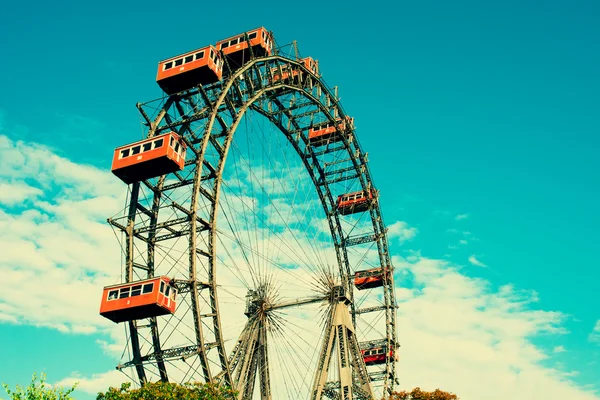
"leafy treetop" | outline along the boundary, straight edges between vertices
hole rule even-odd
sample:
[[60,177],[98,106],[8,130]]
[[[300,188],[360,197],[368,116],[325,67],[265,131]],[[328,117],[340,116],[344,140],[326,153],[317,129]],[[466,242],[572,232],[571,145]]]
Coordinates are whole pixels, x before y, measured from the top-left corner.
[[76,384],[71,388],[66,390],[62,388],[46,385],[46,376],[43,372],[40,376],[38,384],[38,376],[34,373],[32,376],[32,381],[27,387],[23,387],[17,384],[15,391],[10,390],[7,384],[3,384],[4,389],[8,395],[10,400],[70,400],[74,398],[69,395],[75,390]]
[[387,400],[460,400],[455,394],[446,392],[439,389],[434,390],[436,391],[430,392],[423,391],[418,387],[409,392],[404,391],[400,392],[394,392]]
[[150,399],[173,400],[228,400],[233,399],[235,394],[232,390],[211,384],[205,384],[196,382],[183,384],[159,382],[147,383],[140,388],[130,390],[131,383],[123,383],[119,389],[112,387],[105,393],[98,393],[96,400],[143,400]]

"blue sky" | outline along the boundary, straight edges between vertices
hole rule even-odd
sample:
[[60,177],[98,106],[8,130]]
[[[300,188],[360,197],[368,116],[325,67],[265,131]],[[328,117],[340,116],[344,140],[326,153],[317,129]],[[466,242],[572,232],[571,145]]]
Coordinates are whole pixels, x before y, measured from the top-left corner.
[[[162,95],[155,81],[157,61],[261,25],[273,31],[279,45],[297,40],[301,53],[318,59],[326,83],[339,86],[344,110],[355,118],[359,140],[367,153],[387,224],[404,233],[390,238],[395,259],[425,288],[438,278],[420,267],[431,262],[467,287],[477,287],[481,296],[502,297],[502,288],[512,287],[521,309],[512,309],[519,318],[545,312],[555,330],[535,329],[522,337],[544,356],[534,362],[550,371],[563,371],[573,398],[591,398],[577,390],[598,391],[600,336],[592,333],[600,316],[600,301],[597,294],[600,184],[599,134],[600,52],[599,3],[590,1],[418,2],[381,3],[368,8],[327,2],[319,8],[287,1],[259,9],[254,3],[230,3],[236,12],[201,2],[178,3],[167,7],[164,2],[104,2],[100,5],[61,1],[6,4],[0,17],[0,35],[4,37],[0,81],[0,166],[0,224],[33,228],[54,222],[68,228],[69,220],[57,206],[102,196],[111,199],[95,213],[81,212],[81,219],[101,221],[119,209],[126,188],[107,174],[113,148],[142,135],[136,104]],[[0,296],[0,330],[5,358],[14,362],[0,366],[0,382],[25,383],[32,372],[46,371],[53,382],[77,374],[85,378],[111,370],[116,363],[103,346],[111,341],[101,332],[60,326],[62,313],[49,310],[35,317],[22,315]],[[44,160],[29,169],[14,161],[24,153]],[[39,182],[39,171],[52,170],[49,186]],[[96,323],[94,315],[82,315],[81,327]],[[416,374],[407,384],[433,384]],[[26,210],[46,210],[50,218],[29,215]],[[400,371],[408,373],[414,366],[400,362]],[[16,240],[22,237],[16,230],[4,233]],[[440,384],[453,379],[440,373]],[[60,260],[46,268],[63,268]],[[409,352],[410,342],[403,341],[403,351]],[[38,189],[15,193],[24,186]],[[73,279],[87,282],[84,274]]]

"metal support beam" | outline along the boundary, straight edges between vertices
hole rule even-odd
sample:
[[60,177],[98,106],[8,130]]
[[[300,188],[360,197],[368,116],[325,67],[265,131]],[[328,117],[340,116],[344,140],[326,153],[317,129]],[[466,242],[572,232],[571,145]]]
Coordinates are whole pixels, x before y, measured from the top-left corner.
[[332,303],[326,331],[311,394],[311,400],[321,400],[325,394],[331,395],[331,387],[327,381],[334,352],[337,356],[337,375],[339,379],[339,400],[353,400],[354,383],[353,377],[357,377],[361,385],[360,393],[366,393],[367,399],[373,399],[373,393],[365,366],[355,337],[354,328],[349,310],[350,301],[346,295],[343,287],[339,286],[333,289],[334,298]]

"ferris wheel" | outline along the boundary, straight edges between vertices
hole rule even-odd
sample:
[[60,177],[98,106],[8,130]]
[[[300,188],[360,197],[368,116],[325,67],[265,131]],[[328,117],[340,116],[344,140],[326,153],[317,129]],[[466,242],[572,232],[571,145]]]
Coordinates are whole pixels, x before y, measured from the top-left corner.
[[396,363],[398,351],[394,276],[379,199],[367,166],[367,154],[359,147],[354,120],[342,109],[337,90],[326,85],[313,57],[300,57],[296,44],[277,46],[272,33],[261,27],[158,63],[157,80],[166,96],[137,105],[143,122],[145,139],[115,149],[112,172],[128,185],[128,206],[107,221],[120,233],[124,265],[121,284],[104,287],[100,313],[115,322],[124,324],[128,341],[118,368],[134,381],[214,382],[236,389],[239,399],[378,399],[392,391],[396,383]]

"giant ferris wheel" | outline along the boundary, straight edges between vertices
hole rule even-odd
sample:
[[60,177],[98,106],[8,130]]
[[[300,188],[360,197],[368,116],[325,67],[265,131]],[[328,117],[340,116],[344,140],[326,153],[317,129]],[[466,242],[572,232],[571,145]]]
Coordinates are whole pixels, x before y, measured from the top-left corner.
[[157,81],[165,93],[162,98],[137,105],[144,128],[144,139],[115,149],[112,172],[128,184],[128,206],[107,221],[120,233],[123,258],[122,283],[104,288],[100,314],[125,326],[127,341],[118,369],[137,382],[161,381],[218,383],[236,389],[239,399],[377,399],[390,393],[397,382],[395,365],[398,350],[393,268],[388,250],[386,230],[379,206],[379,195],[370,176],[366,155],[358,142],[354,120],[342,109],[337,88],[325,85],[315,59],[300,56],[296,44],[277,46],[272,33],[261,27],[158,63]]

